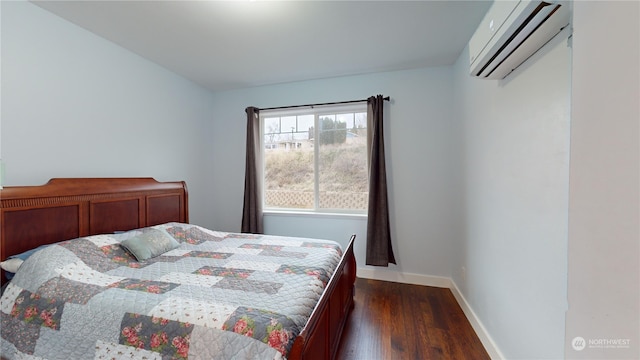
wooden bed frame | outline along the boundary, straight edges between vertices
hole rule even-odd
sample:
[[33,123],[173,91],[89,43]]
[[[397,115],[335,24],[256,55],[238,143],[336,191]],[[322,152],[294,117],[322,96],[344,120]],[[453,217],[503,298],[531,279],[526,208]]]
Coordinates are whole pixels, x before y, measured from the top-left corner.
[[[9,257],[42,245],[85,236],[123,231],[170,222],[188,223],[188,194],[185,182],[158,182],[151,178],[59,178],[50,180],[47,184],[39,186],[6,187],[0,191],[0,261]],[[354,285],[356,274],[356,265],[353,250],[354,235],[353,234],[339,264],[306,325],[296,339],[287,359],[334,359],[347,318],[354,305]],[[3,271],[1,277],[3,284],[5,279]]]

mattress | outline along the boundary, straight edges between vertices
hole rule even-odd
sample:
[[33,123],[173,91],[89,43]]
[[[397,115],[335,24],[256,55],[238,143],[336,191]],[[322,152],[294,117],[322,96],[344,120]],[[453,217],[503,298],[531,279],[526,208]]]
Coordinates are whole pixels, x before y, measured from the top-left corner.
[[[339,244],[329,240],[219,232],[190,224],[168,223],[122,233],[90,236],[61,242],[37,251],[22,264],[0,299],[1,335],[2,356],[6,358],[85,359],[137,358],[142,359],[285,359],[296,337],[305,325],[343,254]],[[150,234],[159,234],[162,244],[157,246]]]

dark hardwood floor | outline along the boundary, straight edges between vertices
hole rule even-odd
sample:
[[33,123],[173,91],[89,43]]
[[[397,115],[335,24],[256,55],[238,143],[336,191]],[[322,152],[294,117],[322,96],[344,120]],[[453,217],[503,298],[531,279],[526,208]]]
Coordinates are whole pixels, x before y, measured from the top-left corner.
[[449,289],[363,279],[357,278],[356,283],[355,306],[346,325],[337,356],[338,360],[435,359],[469,359],[478,360],[490,358],[453,295]]

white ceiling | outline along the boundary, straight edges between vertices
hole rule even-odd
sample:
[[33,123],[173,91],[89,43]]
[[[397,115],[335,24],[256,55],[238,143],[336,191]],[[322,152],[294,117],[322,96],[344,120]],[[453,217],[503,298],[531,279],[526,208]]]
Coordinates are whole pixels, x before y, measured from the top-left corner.
[[32,1],[37,5],[168,69],[215,91],[322,78],[434,66],[450,65],[457,59],[490,5],[490,1],[204,1],[148,1]]

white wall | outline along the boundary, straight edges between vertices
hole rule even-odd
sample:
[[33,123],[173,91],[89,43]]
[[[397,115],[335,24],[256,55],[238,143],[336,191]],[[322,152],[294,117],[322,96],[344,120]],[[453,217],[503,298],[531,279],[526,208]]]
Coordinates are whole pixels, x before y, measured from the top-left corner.
[[454,67],[454,117],[457,154],[449,159],[459,165],[457,180],[460,190],[455,199],[459,211],[456,215],[457,237],[453,243],[450,273],[455,283],[477,317],[506,359],[558,359],[564,356],[564,315],[566,308],[567,217],[569,168],[570,92],[570,50],[567,39],[569,33],[565,30],[503,81],[473,79],[468,73],[468,48],[463,52]]
[[206,170],[212,158],[206,145],[211,118],[211,93],[124,49],[68,22],[28,2],[2,1],[2,62],[1,155],[6,166],[5,185],[37,185],[45,183],[50,177],[86,177],[147,176],[162,181],[186,180],[189,186],[191,221],[197,223],[202,222],[206,209],[205,193],[207,189]]
[[[213,194],[212,202],[220,206],[212,207],[210,225],[221,230],[238,231],[240,227],[243,197],[246,120],[244,110],[248,106],[267,107],[358,99],[363,99],[380,93],[391,97],[392,101],[386,104],[385,138],[393,244],[398,265],[390,268],[394,272],[439,276],[449,276],[450,268],[449,264],[451,235],[454,220],[451,216],[451,203],[452,189],[450,185],[452,164],[448,155],[451,151],[451,121],[452,101],[451,67],[444,67],[347,77],[261,87],[215,94],[214,137],[211,143],[214,156]],[[305,236],[334,238],[345,243],[351,233],[357,233],[356,255],[360,266],[364,267],[364,248],[366,221],[357,219],[337,221],[319,217],[303,218],[270,215],[265,218],[265,230],[271,233],[294,234]]]
[[[574,3],[573,77],[571,146],[571,173],[569,214],[568,293],[569,308],[566,319],[566,358],[640,359],[640,268],[639,263],[640,243],[640,168],[640,6],[640,2],[596,2],[578,1]],[[585,339],[585,348],[577,352],[571,345],[576,336]]]

